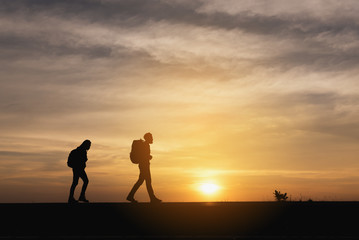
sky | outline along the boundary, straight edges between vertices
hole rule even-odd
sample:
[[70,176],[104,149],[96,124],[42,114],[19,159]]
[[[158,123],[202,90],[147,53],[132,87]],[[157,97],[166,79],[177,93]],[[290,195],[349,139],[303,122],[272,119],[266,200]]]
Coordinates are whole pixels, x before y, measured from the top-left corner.
[[[153,186],[157,196],[166,202],[227,201],[274,201],[273,190],[287,192],[290,200],[347,201],[359,200],[359,86],[358,82],[359,62],[359,2],[354,0],[335,1],[331,0],[172,0],[62,0],[0,0],[0,202],[66,202],[72,178],[72,170],[65,165],[69,152],[88,138],[92,141],[86,171],[90,180],[86,196],[92,202],[123,202],[138,176],[138,168],[129,159],[132,141],[143,137],[147,131],[153,134],[151,169]],[[135,197],[142,202],[150,201],[143,185]],[[203,184],[211,184],[216,187],[211,191],[203,191]]]

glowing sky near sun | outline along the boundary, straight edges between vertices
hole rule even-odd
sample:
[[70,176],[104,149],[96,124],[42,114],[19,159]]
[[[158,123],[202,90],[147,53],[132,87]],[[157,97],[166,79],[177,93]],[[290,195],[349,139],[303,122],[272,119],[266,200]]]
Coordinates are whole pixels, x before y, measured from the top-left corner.
[[[160,0],[148,1],[136,0],[114,1],[110,0],[52,1],[13,0],[0,2],[0,202],[61,202],[67,200],[72,174],[66,163],[67,154],[87,138],[92,141],[87,170],[89,178],[88,198],[93,201],[123,201],[138,176],[138,168],[128,160],[132,139],[139,139],[149,130],[154,136],[151,168],[154,188],[158,196],[165,201],[272,201],[274,189],[286,192],[292,200],[359,200],[359,121],[358,69],[359,49],[359,3],[355,1],[307,0],[303,1],[273,0],[206,0]],[[143,186],[138,194],[139,201],[149,201]]]

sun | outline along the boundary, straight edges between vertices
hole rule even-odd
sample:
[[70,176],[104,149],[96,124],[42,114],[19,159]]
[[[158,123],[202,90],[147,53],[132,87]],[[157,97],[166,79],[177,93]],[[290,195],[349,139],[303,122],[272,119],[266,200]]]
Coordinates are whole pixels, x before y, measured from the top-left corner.
[[200,185],[200,190],[205,194],[210,195],[215,193],[219,190],[219,186],[215,184],[211,183],[204,183]]

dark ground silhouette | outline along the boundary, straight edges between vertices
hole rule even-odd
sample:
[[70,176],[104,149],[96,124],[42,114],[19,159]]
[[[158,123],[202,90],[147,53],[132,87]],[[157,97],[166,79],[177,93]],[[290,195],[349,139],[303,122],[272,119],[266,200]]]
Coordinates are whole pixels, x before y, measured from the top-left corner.
[[75,239],[175,239],[324,239],[359,239],[359,229],[357,225],[357,217],[359,213],[359,202],[240,202],[236,203],[168,203],[158,204],[140,203],[136,204],[126,203],[52,204],[0,204],[1,222],[0,239],[8,239],[19,237],[51,239],[64,239],[68,238]]

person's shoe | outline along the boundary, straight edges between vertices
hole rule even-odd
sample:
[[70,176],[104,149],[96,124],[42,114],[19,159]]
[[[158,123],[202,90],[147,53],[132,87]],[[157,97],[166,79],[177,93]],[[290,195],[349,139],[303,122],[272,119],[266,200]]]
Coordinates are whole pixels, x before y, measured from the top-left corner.
[[73,197],[68,199],[68,203],[71,204],[78,203],[77,199],[76,201]]
[[129,196],[125,199],[131,202],[132,203],[137,203],[139,202],[132,197],[129,197]]
[[81,197],[80,195],[80,199],[79,197],[78,201],[86,202],[84,203],[89,203],[89,199],[88,201],[84,196]]
[[155,203],[154,204],[158,203],[162,203],[162,200],[159,199],[155,197],[151,199],[151,203]]

